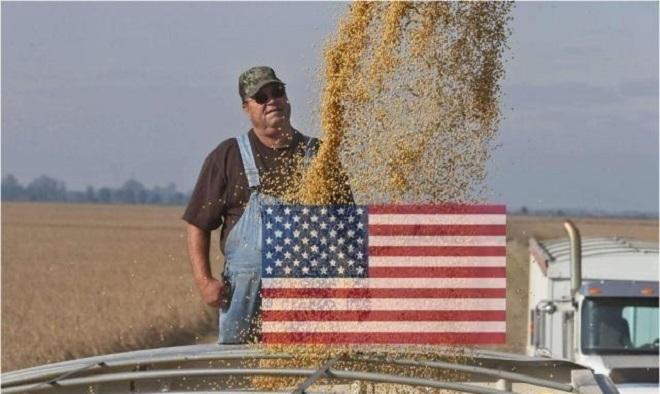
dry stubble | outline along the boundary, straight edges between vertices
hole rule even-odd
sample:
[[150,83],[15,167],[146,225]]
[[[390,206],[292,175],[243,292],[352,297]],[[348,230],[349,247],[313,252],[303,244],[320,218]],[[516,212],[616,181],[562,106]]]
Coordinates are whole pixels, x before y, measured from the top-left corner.
[[[196,342],[197,338],[208,334],[215,324],[214,311],[203,306],[192,281],[185,251],[185,231],[180,216],[183,208],[54,204],[2,203],[2,370],[6,371],[55,361],[113,352]],[[216,245],[214,261],[219,258]]]

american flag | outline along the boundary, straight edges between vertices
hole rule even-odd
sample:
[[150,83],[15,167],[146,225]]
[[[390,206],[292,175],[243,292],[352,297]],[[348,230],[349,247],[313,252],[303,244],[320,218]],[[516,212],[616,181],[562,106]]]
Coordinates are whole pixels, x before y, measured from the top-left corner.
[[506,224],[505,207],[500,205],[443,205],[311,206],[282,204],[263,207],[262,282],[262,339],[264,343],[291,344],[295,343],[336,344],[485,344],[505,342],[506,260]]

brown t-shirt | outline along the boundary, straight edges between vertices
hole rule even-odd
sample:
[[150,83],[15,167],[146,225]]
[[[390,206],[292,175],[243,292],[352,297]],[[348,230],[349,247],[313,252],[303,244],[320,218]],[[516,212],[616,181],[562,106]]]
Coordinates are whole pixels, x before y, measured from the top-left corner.
[[[215,230],[222,225],[220,241],[223,254],[227,236],[240,217],[251,194],[237,142],[234,137],[224,141],[208,155],[204,163],[189,203],[183,217],[185,221],[207,231]],[[248,134],[253,154],[260,176],[260,191],[279,198],[293,182],[298,182],[300,177],[299,165],[304,155],[311,137],[307,137],[296,131],[287,146],[274,149],[262,144],[251,129]],[[318,148],[318,140],[312,138],[311,143],[314,147]]]

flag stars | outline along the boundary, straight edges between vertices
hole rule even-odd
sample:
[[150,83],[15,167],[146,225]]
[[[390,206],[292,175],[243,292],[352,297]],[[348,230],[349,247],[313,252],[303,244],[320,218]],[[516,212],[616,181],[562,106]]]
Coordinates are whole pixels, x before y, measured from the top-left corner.
[[262,212],[271,212],[264,219],[264,241],[263,254],[264,264],[263,273],[268,276],[307,277],[338,277],[357,276],[362,277],[367,273],[366,252],[365,248],[368,243],[366,231],[365,216],[360,216],[363,211],[366,216],[367,208],[340,207],[266,206]]

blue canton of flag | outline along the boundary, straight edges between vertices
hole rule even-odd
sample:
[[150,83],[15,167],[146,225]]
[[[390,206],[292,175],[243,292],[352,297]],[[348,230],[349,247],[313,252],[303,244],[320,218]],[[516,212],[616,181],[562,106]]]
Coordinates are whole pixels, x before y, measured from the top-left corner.
[[367,259],[368,242],[367,231],[367,211],[364,207],[352,205],[322,206],[271,205],[263,207],[263,214],[262,278],[357,278],[366,277],[368,272]]

